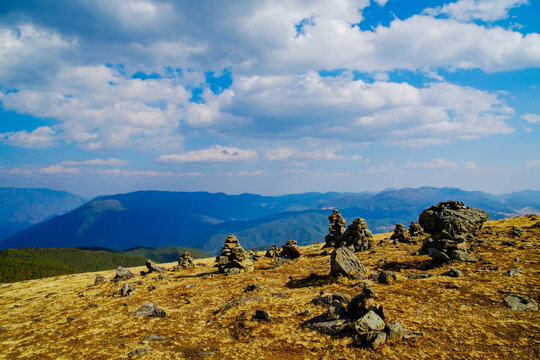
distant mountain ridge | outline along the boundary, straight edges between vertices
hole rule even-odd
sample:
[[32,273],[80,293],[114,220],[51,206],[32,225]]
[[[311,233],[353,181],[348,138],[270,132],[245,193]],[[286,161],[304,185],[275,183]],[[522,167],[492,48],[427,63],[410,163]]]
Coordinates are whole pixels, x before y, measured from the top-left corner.
[[41,222],[52,216],[63,214],[83,204],[88,200],[64,191],[58,191],[47,189],[36,189],[7,187],[5,188],[0,188],[0,239],[4,238],[34,224]]
[[138,246],[159,247],[173,245],[197,248],[212,253],[219,251],[227,234],[235,233],[245,248],[282,244],[289,239],[296,239],[302,245],[323,241],[328,229],[327,217],[333,207],[339,209],[349,225],[355,217],[363,217],[374,232],[390,231],[398,221],[405,224],[416,220],[422,210],[438,202],[452,199],[462,201],[467,205],[484,209],[495,219],[517,214],[524,208],[532,212],[540,212],[540,191],[527,191],[499,196],[477,191],[465,191],[455,188],[420,187],[385,191],[378,193],[310,193],[279,196],[264,196],[251,194],[229,195],[221,193],[144,191],[98,197],[70,212],[31,227],[0,241],[0,248],[39,247],[43,248],[92,246],[112,248],[120,250]]

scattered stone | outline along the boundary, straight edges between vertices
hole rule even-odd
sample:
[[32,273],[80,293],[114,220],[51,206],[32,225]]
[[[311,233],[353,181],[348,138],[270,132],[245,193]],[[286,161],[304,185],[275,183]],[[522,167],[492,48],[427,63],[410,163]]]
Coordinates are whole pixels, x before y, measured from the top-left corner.
[[443,275],[446,275],[452,277],[460,277],[462,274],[462,272],[458,269],[452,266],[448,272]]
[[293,240],[288,240],[286,244],[282,246],[282,250],[280,256],[283,257],[285,256],[290,258],[293,259],[297,258],[301,256],[301,253],[299,248],[297,245],[297,241]]
[[150,334],[140,341],[140,343],[155,341],[164,342],[169,340],[169,338],[165,336],[156,334]]
[[120,291],[121,297],[125,297],[131,295],[134,290],[134,289],[131,284],[127,283],[125,283],[122,287]]
[[409,274],[406,274],[405,277],[409,279],[423,279],[435,276],[437,274],[431,273],[413,273]]
[[256,301],[260,301],[264,300],[263,297],[259,296],[254,296],[252,297],[243,297],[229,302],[223,306],[218,310],[214,312],[214,316],[215,315],[219,313],[224,312],[228,310],[233,307],[241,305],[247,303]]
[[328,219],[330,223],[329,226],[329,234],[325,238],[325,243],[324,247],[338,247],[342,240],[343,235],[345,232],[345,228],[346,222],[337,209],[334,209],[332,215],[329,216]]
[[384,320],[373,311],[371,310],[366,313],[366,314],[356,321],[351,325],[354,330],[359,334],[372,331],[379,331],[384,329],[385,325]]
[[340,319],[329,321],[327,321],[321,317],[317,317],[307,321],[302,324],[302,326],[319,332],[325,334],[334,336],[338,336],[344,333],[348,328],[348,321],[345,319]]
[[294,260],[292,258],[284,256],[279,256],[274,263],[273,267],[276,268],[287,264]]
[[277,293],[272,293],[273,298],[274,297],[278,297],[283,298],[292,296],[288,293],[280,292],[275,292]]
[[116,276],[112,279],[117,281],[122,280],[127,280],[132,278],[136,276],[129,270],[120,266],[114,271],[116,272]]
[[153,348],[149,347],[145,347],[147,348],[138,348],[132,351],[127,355],[130,357],[140,357],[146,355],[148,352],[153,350]]
[[345,276],[354,277],[359,274],[364,276],[366,270],[360,260],[356,256],[355,254],[345,247],[341,247],[336,249],[332,252],[330,261],[331,265],[331,274],[334,276],[338,276],[340,275]]
[[531,226],[534,228],[540,228],[540,221],[538,222],[537,222],[533,225]]
[[187,251],[185,251],[184,254],[182,254],[178,261],[178,267],[184,269],[191,268],[195,267],[193,260],[191,256],[191,253]]
[[106,281],[106,278],[104,276],[98,275],[95,277],[94,286],[95,286],[99,285]]
[[165,268],[162,267],[157,265],[149,259],[148,258],[145,262],[145,265],[147,268],[148,269],[147,274],[149,273],[156,272],[161,273],[165,272]]
[[513,247],[516,246],[516,242],[515,241],[505,240],[507,241],[502,241],[501,244],[505,246],[509,246]]
[[452,250],[450,253],[450,259],[465,262],[476,262],[479,260],[471,254],[469,253],[464,250]]
[[155,285],[150,285],[148,288],[149,291],[157,290],[159,287]]
[[248,284],[244,290],[243,292],[252,292],[261,288],[261,285],[257,284]]
[[346,305],[347,304],[351,301],[351,299],[349,295],[340,293],[333,293],[335,294],[321,296],[316,298],[312,300],[312,303],[316,306],[323,306],[327,307],[331,306],[333,302],[337,301],[342,303]]
[[388,341],[395,340],[401,340],[406,331],[403,328],[399,322],[392,322],[394,323],[386,324],[386,325],[384,330],[387,335],[387,339]]
[[524,269],[521,267],[517,267],[515,268],[511,268],[511,269],[507,271],[507,275],[511,277],[519,275],[523,273]]
[[66,323],[70,323],[76,320],[78,320],[78,318],[72,317],[67,317],[66,321],[68,322]]
[[507,307],[513,310],[531,310],[535,311],[538,310],[538,306],[535,302],[520,294],[512,294],[507,296],[503,299]]
[[49,298],[50,297],[58,294],[58,292],[53,292],[51,293],[47,293],[49,294],[45,295],[45,298]]
[[271,320],[271,318],[268,312],[263,310],[257,310],[256,309],[255,314],[252,318],[253,320],[257,320],[270,322]]
[[271,245],[273,246],[269,249],[267,251],[265,255],[265,257],[275,258],[279,256],[281,251],[281,249],[275,245]]
[[388,271],[382,271],[378,276],[378,281],[379,283],[388,285],[392,283],[393,281],[397,279],[397,276],[395,272],[387,270]]
[[523,236],[523,230],[521,228],[517,227],[513,227],[510,233],[511,236],[519,238]]
[[158,317],[165,317],[166,315],[165,311],[161,309],[156,306],[151,302],[146,301],[139,309],[132,314],[132,316],[137,316]]
[[343,241],[338,246],[344,246],[355,252],[364,251],[373,248],[373,237],[371,231],[369,230],[365,221],[363,218],[358,218],[352,221],[354,222],[346,228],[348,229],[344,233],[342,239]]
[[257,261],[260,257],[260,255],[259,255],[253,251],[251,250],[249,250],[248,253],[248,257],[253,261]]
[[227,275],[233,275],[248,272],[254,272],[253,260],[249,259],[248,254],[241,246],[237,238],[231,234],[226,240],[220,254],[216,259],[218,271]]

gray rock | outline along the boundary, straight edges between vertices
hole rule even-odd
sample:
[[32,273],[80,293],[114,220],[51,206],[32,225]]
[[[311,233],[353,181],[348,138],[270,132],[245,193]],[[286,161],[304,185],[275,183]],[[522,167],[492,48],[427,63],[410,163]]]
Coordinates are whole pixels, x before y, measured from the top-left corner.
[[243,292],[252,292],[257,290],[261,288],[261,285],[257,284],[248,284],[244,290]]
[[387,340],[398,340],[402,339],[404,334],[405,334],[405,330],[401,325],[399,322],[392,322],[394,323],[387,324],[385,327],[384,331],[386,332],[387,336]]
[[521,228],[517,227],[513,227],[512,231],[511,232],[511,236],[519,238],[523,236],[523,230]]
[[281,256],[278,256],[273,266],[275,268],[285,265],[289,263],[295,259],[285,256],[279,255]]
[[161,273],[165,272],[165,268],[162,267],[157,265],[153,262],[151,260],[147,259],[145,263],[145,265],[148,269],[148,273],[156,272]]
[[339,301],[335,300],[334,300],[330,306],[327,312],[327,320],[334,320],[338,319],[343,315],[345,314],[347,310],[344,304]]
[[334,250],[331,255],[331,274],[335,276],[342,275],[346,276],[353,277],[358,274],[365,274],[366,270],[360,260],[356,256],[355,254],[345,247],[341,247]]
[[381,331],[382,332],[377,332],[375,338],[371,341],[370,346],[370,347],[375,349],[376,348],[382,345],[387,339],[387,335],[386,333]]
[[423,211],[419,217],[419,223],[426,233],[433,234],[440,233],[445,231],[452,236],[467,233],[474,235],[479,235],[484,222],[488,220],[489,216],[486,212],[480,209],[464,206],[463,202],[455,201],[448,201],[446,202],[441,202]]
[[125,283],[122,287],[120,291],[121,297],[125,297],[131,295],[134,290],[134,289],[131,284],[127,283]]
[[375,313],[375,312],[371,310],[362,317],[356,321],[351,324],[352,328],[359,334],[374,331],[379,331],[385,329],[385,324],[383,320],[380,316]]
[[437,274],[431,273],[412,273],[410,274],[406,274],[405,277],[407,277],[409,279],[424,279],[432,277],[436,275]]
[[385,332],[381,331],[368,331],[370,332],[365,332],[358,335],[356,337],[355,345],[360,347],[367,348],[376,348],[383,344],[386,340],[387,336]]
[[393,281],[397,279],[396,273],[394,271],[390,271],[388,270],[386,271],[382,271],[378,276],[378,282],[382,284],[386,284],[388,285],[392,283]]
[[252,319],[257,320],[270,322],[271,320],[271,318],[268,312],[263,310],[257,310],[256,309],[255,314],[252,318]]
[[321,296],[312,300],[313,304],[317,306],[324,306],[328,307],[331,306],[334,301],[337,301],[342,303],[343,304],[347,304],[349,303],[351,299],[349,295],[340,293],[333,293],[335,294]]
[[115,270],[116,273],[115,280],[127,280],[132,278],[135,276],[131,271],[120,266]]
[[145,342],[156,341],[162,342],[170,340],[169,339],[169,338],[165,336],[156,334],[151,334],[147,336],[144,339],[140,341],[141,343]]
[[463,250],[452,250],[450,253],[450,258],[454,260],[465,262],[476,262],[479,260],[471,254]]
[[346,330],[348,325],[347,321],[343,319],[339,319],[330,321],[313,321],[317,319],[313,319],[303,324],[302,327],[306,327],[324,334],[336,336],[343,334]]
[[445,275],[452,277],[460,277],[462,274],[462,272],[458,269],[454,267],[451,267],[450,269]]
[[161,309],[156,306],[151,302],[146,301],[139,309],[132,314],[132,316],[138,316],[159,317],[165,317],[166,315],[165,311]]
[[97,275],[94,282],[94,286],[100,285],[101,284],[106,281],[106,278],[100,275]]
[[522,267],[518,267],[514,268],[511,268],[511,269],[507,271],[507,275],[512,277],[515,276],[522,274],[524,270]]
[[508,308],[512,310],[531,310],[535,311],[538,310],[538,306],[535,302],[520,294],[512,294],[507,296],[503,299]]
[[428,254],[432,259],[436,261],[445,262],[450,260],[450,257],[446,254],[445,253],[440,251],[436,248],[434,247],[432,247],[428,249]]
[[257,301],[264,301],[263,297],[259,296],[255,296],[251,297],[243,297],[229,302],[223,306],[218,310],[213,313],[216,314],[227,311],[228,310],[233,307],[241,305],[247,303]]
[[140,357],[146,355],[148,352],[154,350],[150,347],[145,347],[147,348],[138,348],[132,351],[127,355],[130,357]]

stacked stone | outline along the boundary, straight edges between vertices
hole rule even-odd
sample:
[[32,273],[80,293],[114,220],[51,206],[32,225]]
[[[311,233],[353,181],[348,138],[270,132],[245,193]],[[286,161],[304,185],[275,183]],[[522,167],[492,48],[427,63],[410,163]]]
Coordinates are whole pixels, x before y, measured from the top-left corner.
[[248,254],[241,246],[237,238],[233,235],[229,235],[222,249],[220,254],[216,259],[218,270],[226,275],[231,275],[254,271],[253,261],[249,258]]
[[266,252],[265,257],[275,258],[279,256],[281,251],[281,249],[275,245],[271,245],[273,246]]
[[373,248],[373,238],[372,234],[363,218],[358,218],[352,221],[354,222],[350,225],[349,225],[343,235],[344,244],[343,245],[355,252],[367,250]]
[[332,214],[328,218],[330,223],[329,228],[329,234],[325,238],[326,243],[324,247],[338,247],[343,245],[342,241],[343,241],[342,237],[346,230],[345,229],[346,222],[337,209],[334,209]]
[[285,256],[290,258],[293,259],[297,258],[301,256],[301,253],[299,248],[297,245],[297,241],[293,240],[288,240],[286,244],[282,246],[282,250],[280,254],[280,256]]
[[248,257],[253,261],[257,261],[259,259],[260,255],[251,250],[249,250],[248,253]]
[[412,238],[419,237],[424,235],[424,231],[423,229],[418,222],[411,222],[409,228],[409,234],[411,237]]
[[328,307],[327,313],[319,316],[304,323],[303,326],[331,335],[340,336],[347,335],[353,337],[356,346],[376,348],[389,340],[399,340],[405,335],[411,335],[411,332],[401,327],[400,323],[386,323],[387,317],[382,306],[376,300],[373,290],[368,286],[364,286],[362,292],[351,299],[347,295],[338,293],[331,295],[326,295],[313,300],[314,304]]
[[478,260],[469,252],[469,242],[475,238],[472,236],[480,234],[482,225],[490,217],[484,210],[464,206],[462,202],[456,201],[442,202],[423,211],[419,218],[419,223],[422,227],[431,236],[424,240],[423,244],[419,251],[420,254],[427,254],[436,261],[443,262],[454,260],[468,262],[473,262]]
[[192,268],[195,266],[192,258],[190,252],[187,251],[179,258],[178,263],[178,267],[183,269]]
[[399,223],[395,226],[394,232],[391,237],[392,240],[394,240],[393,244],[397,244],[398,242],[403,243],[415,243],[409,237],[407,233],[407,229],[403,224]]

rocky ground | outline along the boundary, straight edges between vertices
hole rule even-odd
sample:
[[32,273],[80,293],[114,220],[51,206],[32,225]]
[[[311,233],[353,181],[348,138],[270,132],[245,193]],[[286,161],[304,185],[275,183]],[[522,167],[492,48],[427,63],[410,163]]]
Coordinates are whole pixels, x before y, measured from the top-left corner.
[[[511,310],[502,299],[511,294],[518,294],[538,303],[540,294],[540,227],[533,226],[540,221],[539,215],[502,220],[486,222],[472,252],[480,261],[472,263],[455,262],[432,268],[430,256],[414,254],[421,246],[399,243],[394,245],[389,233],[374,235],[373,248],[356,254],[373,277],[369,278],[379,303],[383,305],[390,322],[397,321],[419,336],[386,343],[374,350],[355,347],[350,337],[332,337],[301,326],[305,322],[327,311],[311,301],[323,294],[343,293],[353,296],[361,292],[364,281],[345,278],[333,279],[329,277],[330,257],[319,244],[301,248],[302,257],[273,269],[273,259],[260,257],[253,272],[230,276],[216,273],[213,259],[196,260],[194,268],[172,271],[174,264],[162,264],[168,271],[139,276],[142,267],[130,269],[137,276],[125,281],[111,281],[115,271],[71,275],[0,285],[0,359],[122,359],[126,358],[161,359],[313,359],[536,359],[540,358],[540,312],[536,310]],[[157,317],[133,316],[147,300],[165,312],[145,307]],[[397,276],[386,276],[387,283],[380,283],[375,276],[383,271],[394,271]],[[121,289],[127,283],[131,284],[132,294],[122,298]],[[462,274],[457,277],[444,275],[453,267]],[[108,280],[94,286],[95,275],[102,275]],[[520,238],[513,229],[516,225],[523,230]]]

